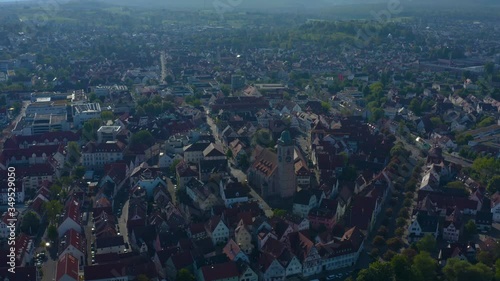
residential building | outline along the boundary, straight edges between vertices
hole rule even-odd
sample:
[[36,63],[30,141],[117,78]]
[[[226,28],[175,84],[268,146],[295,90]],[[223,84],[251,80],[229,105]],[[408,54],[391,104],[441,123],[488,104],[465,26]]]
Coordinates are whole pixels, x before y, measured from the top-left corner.
[[79,277],[79,264],[78,259],[74,257],[70,254],[64,254],[64,255],[60,257],[57,263],[56,277],[55,281],[76,281],[80,280]]
[[75,230],[78,234],[82,232],[81,221],[80,203],[75,200],[70,200],[66,206],[64,213],[62,217],[61,222],[58,227],[58,231],[59,237],[62,237],[71,229]]
[[104,165],[112,163],[123,159],[124,144],[118,141],[109,141],[105,143],[88,142],[82,151],[82,158],[81,156],[82,165],[88,168],[103,169]]
[[418,240],[427,234],[431,235],[435,238],[437,238],[438,232],[439,223],[439,219],[436,215],[431,215],[426,212],[421,211],[417,211],[417,213],[412,216],[412,220],[410,225],[408,228],[408,239],[413,242]]

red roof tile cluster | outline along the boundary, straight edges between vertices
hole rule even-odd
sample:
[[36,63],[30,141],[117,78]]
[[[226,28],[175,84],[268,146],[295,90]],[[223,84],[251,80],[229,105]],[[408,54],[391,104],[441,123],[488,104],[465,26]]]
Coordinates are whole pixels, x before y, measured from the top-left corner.
[[230,261],[225,263],[213,265],[208,265],[201,268],[201,272],[205,281],[209,281],[224,280],[231,278],[238,277],[239,275],[239,271],[237,266],[235,262]]
[[66,254],[59,259],[57,264],[56,281],[63,280],[75,280],[75,281],[79,280],[79,276],[78,271],[79,267],[78,263],[78,259],[77,259],[70,254]]

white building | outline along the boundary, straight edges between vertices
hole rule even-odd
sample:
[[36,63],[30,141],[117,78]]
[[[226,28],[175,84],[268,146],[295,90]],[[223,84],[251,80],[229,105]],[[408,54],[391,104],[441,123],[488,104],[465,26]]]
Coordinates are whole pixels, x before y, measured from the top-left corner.
[[112,163],[123,159],[123,152],[124,146],[121,142],[113,141],[109,141],[105,143],[100,143],[90,142],[86,145],[82,152],[82,158],[81,156],[82,165],[89,168],[103,168],[105,164]]
[[99,119],[101,116],[101,108],[99,103],[86,103],[84,104],[77,104],[73,105],[73,123],[76,128],[78,128],[82,126],[85,122],[91,119]]

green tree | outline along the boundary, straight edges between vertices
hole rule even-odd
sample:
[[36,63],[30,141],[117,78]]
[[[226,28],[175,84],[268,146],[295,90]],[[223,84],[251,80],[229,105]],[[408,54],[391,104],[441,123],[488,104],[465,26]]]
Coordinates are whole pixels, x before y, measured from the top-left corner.
[[484,65],[484,71],[488,76],[492,76],[494,74],[495,66],[493,62],[489,62]]
[[392,280],[394,275],[393,270],[391,266],[391,264],[383,262],[377,261],[375,262],[370,264],[370,266],[366,269],[362,269],[359,273],[356,279],[356,281],[385,281]]
[[228,158],[232,158],[233,157],[233,153],[231,149],[227,149],[226,153],[226,157]]
[[437,270],[438,268],[436,260],[430,256],[428,252],[423,251],[414,257],[412,268],[412,270],[414,273],[415,280],[430,281],[436,280],[437,274]]
[[456,138],[456,143],[459,145],[467,145],[469,141],[473,140],[474,139],[472,135],[468,134],[459,134]]
[[492,125],[496,123],[496,119],[490,116],[491,117],[487,117],[480,121],[477,125],[478,128],[481,128],[486,127]]
[[226,97],[230,95],[231,91],[231,87],[229,85],[223,84],[225,85],[222,85],[220,89],[221,91]]
[[31,236],[37,234],[38,230],[40,226],[40,219],[34,212],[30,211],[24,215],[22,219],[21,230],[22,231],[30,235]]
[[493,265],[495,261],[494,257],[492,253],[488,251],[478,251],[480,252],[476,255],[477,261],[482,263],[488,266],[493,266]]
[[397,251],[404,245],[403,241],[399,238],[395,237],[388,239],[386,243],[388,247],[392,250]]
[[73,175],[75,179],[83,179],[81,178],[85,175],[86,169],[86,168],[82,166],[78,166],[74,168]]
[[453,181],[446,184],[446,186],[447,188],[458,189],[466,191],[466,187],[465,184],[460,181]]
[[97,140],[97,130],[101,127],[102,123],[101,119],[90,119],[85,122],[83,126],[82,134],[84,138],[85,139],[89,141],[93,141]]
[[176,280],[177,281],[195,281],[196,279],[192,273],[188,270],[186,269],[182,269],[177,273]]
[[48,238],[52,241],[56,241],[58,237],[57,227],[53,224],[50,224],[47,230],[47,234]]
[[495,279],[498,281],[500,281],[500,259],[497,259],[495,263],[495,270],[496,268],[495,275]]
[[114,120],[114,116],[113,112],[109,111],[102,111],[101,114],[101,119],[104,121]]
[[[139,274],[136,278],[136,281],[150,281],[151,279],[146,276],[147,275],[142,274],[140,276]],[[177,280],[179,280],[178,278]]]
[[412,275],[411,267],[411,263],[407,256],[401,255],[395,255],[392,259],[390,263],[394,273],[395,281],[409,281]]
[[132,135],[131,140],[131,145],[134,146],[141,145],[145,145],[149,147],[153,145],[155,141],[155,140],[153,136],[149,131],[146,130],[142,130]]
[[475,221],[471,219],[464,225],[464,234],[467,238],[471,239],[470,238],[477,233],[477,229]]
[[376,236],[375,236],[372,242],[373,245],[376,246],[381,246],[385,245],[386,242],[383,236],[378,235]]
[[324,113],[328,113],[331,109],[331,107],[330,103],[326,102],[327,101],[323,101],[321,102],[321,106],[322,108]]
[[181,161],[180,159],[177,159],[173,160],[173,161],[169,168],[170,173],[175,174],[176,172],[176,167]]
[[55,200],[51,200],[51,201],[44,203],[44,209],[48,218],[49,222],[56,222],[57,215],[61,214],[63,209],[63,206],[59,201]]
[[447,281],[466,281],[470,280],[491,281],[494,275],[491,268],[481,263],[474,265],[471,264],[467,261],[460,260],[456,258],[452,258],[447,261],[446,265],[443,269],[443,273]]
[[436,244],[436,240],[433,235],[429,234],[426,234],[424,237],[419,240],[416,244],[417,249],[421,252],[425,251],[426,252],[431,252],[435,250]]
[[487,186],[487,190],[492,194],[493,194],[496,192],[500,192],[500,175],[494,175],[489,181]]
[[273,212],[274,216],[279,217],[284,217],[287,213],[287,211],[282,209],[274,209]]

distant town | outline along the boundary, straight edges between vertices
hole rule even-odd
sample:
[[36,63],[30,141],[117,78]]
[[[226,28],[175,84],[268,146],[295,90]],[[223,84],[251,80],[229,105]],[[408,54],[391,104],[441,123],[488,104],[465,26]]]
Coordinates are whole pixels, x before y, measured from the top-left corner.
[[[50,11],[24,3],[2,4],[0,32],[0,194],[0,279],[14,281],[277,281],[281,280],[422,281],[500,280],[500,19],[494,11],[457,11],[408,9],[386,21],[367,19],[317,18],[309,14],[242,12],[236,8],[222,14],[211,11],[175,11],[70,2]],[[345,18],[356,9],[337,10]],[[370,8],[361,7],[357,12],[370,16]]]

